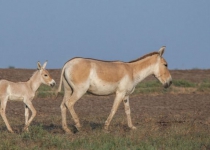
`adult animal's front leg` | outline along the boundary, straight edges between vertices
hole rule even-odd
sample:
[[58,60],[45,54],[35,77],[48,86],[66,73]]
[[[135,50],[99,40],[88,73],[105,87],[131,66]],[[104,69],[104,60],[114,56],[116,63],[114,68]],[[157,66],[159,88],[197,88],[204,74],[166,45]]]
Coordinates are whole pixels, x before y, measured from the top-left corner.
[[133,126],[131,118],[131,117],[130,113],[131,115],[129,100],[129,96],[126,96],[124,100],[123,101],[125,109],[126,117],[127,115],[128,127],[130,127],[132,129],[137,129],[135,128],[137,127]]
[[112,119],[116,112],[118,108],[121,101],[123,100],[124,94],[117,93],[115,98],[114,103],[111,110],[110,114],[105,122],[105,124],[104,129],[108,131],[108,128]]

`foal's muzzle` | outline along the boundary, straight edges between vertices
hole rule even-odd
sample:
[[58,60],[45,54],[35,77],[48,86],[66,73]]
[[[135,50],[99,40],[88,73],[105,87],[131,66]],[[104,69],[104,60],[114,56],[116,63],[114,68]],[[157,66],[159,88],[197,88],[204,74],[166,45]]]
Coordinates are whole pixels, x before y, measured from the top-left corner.
[[57,83],[53,80],[50,84],[51,87],[54,87],[56,84]]

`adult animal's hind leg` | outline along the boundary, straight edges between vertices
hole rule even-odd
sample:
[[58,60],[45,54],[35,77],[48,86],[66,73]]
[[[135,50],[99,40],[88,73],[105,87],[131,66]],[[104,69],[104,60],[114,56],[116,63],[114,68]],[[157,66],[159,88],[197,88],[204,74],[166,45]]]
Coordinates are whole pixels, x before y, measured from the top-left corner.
[[67,105],[66,107],[65,102],[69,99],[70,95],[70,93],[65,92],[65,94],[62,102],[60,106],[61,110],[62,122],[62,127],[65,132],[69,134],[73,133],[69,130],[69,129],[67,125],[66,118],[66,113]]
[[5,114],[7,102],[8,98],[7,97],[3,99],[2,98],[1,105],[1,115],[4,121],[9,132],[13,133],[14,132],[11,127],[7,119]]
[[129,127],[132,129],[137,129],[135,128],[137,127],[133,126],[131,118],[131,115],[129,114],[131,114],[129,101],[129,97],[127,95],[123,101],[125,109],[125,112],[127,116],[128,126]]
[[74,109],[74,105],[76,102],[78,100],[83,96],[85,92],[81,92],[80,90],[80,92],[74,91],[72,95],[70,97],[65,103],[65,104],[69,110],[75,123],[75,125],[78,131],[80,130],[81,126],[78,115],[76,113]]

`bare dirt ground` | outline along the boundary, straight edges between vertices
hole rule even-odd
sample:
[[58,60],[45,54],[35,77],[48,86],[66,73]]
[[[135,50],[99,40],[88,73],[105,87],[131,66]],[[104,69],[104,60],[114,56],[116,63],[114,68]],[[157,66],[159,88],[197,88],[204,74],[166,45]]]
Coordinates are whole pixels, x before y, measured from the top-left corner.
[[[167,93],[165,94],[136,94],[131,96],[130,99],[131,114],[134,125],[140,128],[142,123],[152,120],[163,126],[167,126],[173,123],[196,122],[200,124],[209,125],[210,123],[210,93],[202,93],[171,94]],[[113,103],[114,95],[106,96],[102,96],[84,95],[75,105],[75,110],[80,118],[81,122],[85,129],[103,128],[104,123],[110,112]],[[31,125],[41,124],[47,131],[54,133],[64,133],[61,127],[61,122],[60,105],[62,101],[62,96],[55,99],[49,98],[35,98],[33,101],[34,106],[37,111],[37,115]],[[7,117],[13,126],[15,131],[19,132],[24,125],[24,106],[22,102],[9,102],[6,111]],[[171,72],[173,79],[181,79],[196,82],[200,82],[201,80],[210,79],[210,70],[172,70]],[[0,79],[7,79],[13,81],[24,81],[28,80],[35,70],[19,69],[0,69]],[[127,125],[126,116],[124,110],[123,104],[121,104],[110,125],[111,131],[116,127],[121,127],[124,131],[128,130]],[[51,69],[49,72],[58,84],[60,76],[60,70],[56,69]],[[74,124],[69,112],[68,115],[68,123],[72,130]],[[6,129],[4,122],[0,118],[0,131]],[[22,123],[18,123],[12,122],[12,118],[17,118]],[[145,80],[155,80],[152,76]]]

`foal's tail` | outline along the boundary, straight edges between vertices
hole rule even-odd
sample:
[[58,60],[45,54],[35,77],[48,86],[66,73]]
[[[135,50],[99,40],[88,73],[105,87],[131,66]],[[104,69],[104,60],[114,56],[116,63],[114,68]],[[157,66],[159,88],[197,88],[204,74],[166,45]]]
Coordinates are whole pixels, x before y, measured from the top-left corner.
[[57,97],[59,95],[57,94],[61,92],[61,90],[63,81],[61,80],[63,80],[64,72],[65,68],[63,67],[61,72],[60,81],[58,88],[55,92],[55,96]]

